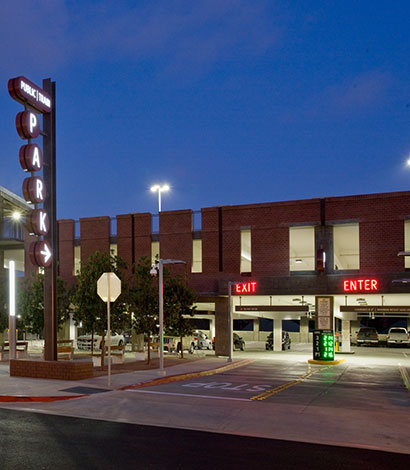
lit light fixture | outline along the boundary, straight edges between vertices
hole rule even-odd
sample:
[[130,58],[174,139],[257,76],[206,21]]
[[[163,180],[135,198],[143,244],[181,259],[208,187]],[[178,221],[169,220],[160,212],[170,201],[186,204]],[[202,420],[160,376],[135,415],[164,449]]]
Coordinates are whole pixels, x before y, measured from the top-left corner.
[[158,192],[158,212],[161,212],[161,193],[170,190],[170,186],[167,184],[161,185],[157,184],[152,186],[151,186],[150,190],[152,191],[150,192]]
[[21,219],[21,215],[23,215],[18,211],[14,211],[12,214],[12,219],[16,221],[17,221]]

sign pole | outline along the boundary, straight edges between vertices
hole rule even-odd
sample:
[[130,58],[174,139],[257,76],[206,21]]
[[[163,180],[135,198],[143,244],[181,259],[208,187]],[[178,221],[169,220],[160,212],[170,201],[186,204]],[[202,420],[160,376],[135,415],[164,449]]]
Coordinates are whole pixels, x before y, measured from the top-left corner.
[[232,315],[231,294],[232,282],[228,280],[228,336],[229,334],[228,341],[229,353],[228,357],[227,362],[232,362],[233,348],[233,341],[232,320]]
[[108,331],[107,335],[108,347],[108,386],[111,386],[111,333],[110,316],[110,312],[111,290],[111,279],[110,272],[107,278],[107,289],[108,293],[107,306],[107,327]]
[[53,105],[50,113],[44,114],[43,119],[43,143],[44,165],[43,175],[45,184],[48,190],[48,195],[45,200],[44,207],[50,218],[50,229],[48,233],[44,238],[50,244],[52,255],[52,261],[50,266],[45,268],[44,273],[44,316],[45,350],[45,360],[56,361],[57,359],[57,256],[58,251],[57,246],[56,196],[56,101],[55,103],[56,93],[55,83],[46,78],[43,82],[43,87],[46,92],[51,95]]
[[[164,316],[163,293],[163,260],[159,260],[159,319],[159,348],[160,370],[160,375],[165,376],[164,364],[163,345],[163,330]],[[182,344],[181,347],[182,349]]]

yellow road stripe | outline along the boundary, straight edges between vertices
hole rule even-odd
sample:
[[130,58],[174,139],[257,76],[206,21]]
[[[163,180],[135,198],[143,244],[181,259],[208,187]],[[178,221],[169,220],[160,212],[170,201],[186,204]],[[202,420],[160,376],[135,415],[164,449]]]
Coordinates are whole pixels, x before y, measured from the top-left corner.
[[314,370],[313,371],[310,365],[309,366],[308,371],[297,379],[290,382],[288,382],[277,387],[266,391],[258,395],[251,397],[250,400],[254,400],[261,401],[274,395],[295,385],[310,377],[316,373],[327,369],[333,366],[330,366]]

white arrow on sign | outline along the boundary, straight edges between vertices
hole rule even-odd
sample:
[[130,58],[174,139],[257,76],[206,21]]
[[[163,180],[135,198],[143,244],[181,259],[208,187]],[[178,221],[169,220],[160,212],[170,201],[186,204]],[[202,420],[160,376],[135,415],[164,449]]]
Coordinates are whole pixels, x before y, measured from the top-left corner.
[[42,254],[44,258],[44,264],[46,264],[50,258],[51,256],[51,252],[49,249],[48,244],[44,243],[43,245],[43,249],[44,250],[40,251],[41,256]]

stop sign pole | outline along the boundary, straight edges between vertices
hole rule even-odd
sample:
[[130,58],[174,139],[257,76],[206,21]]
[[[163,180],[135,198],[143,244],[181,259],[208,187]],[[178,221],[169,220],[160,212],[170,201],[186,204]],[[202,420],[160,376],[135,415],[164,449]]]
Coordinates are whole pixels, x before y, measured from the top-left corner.
[[[97,282],[97,292],[100,297],[103,301],[107,303],[107,329],[108,357],[108,386],[111,386],[111,332],[110,309],[110,303],[115,301],[121,293],[121,280],[117,277],[115,273],[109,272],[101,275]],[[102,351],[102,355],[105,353]]]

